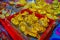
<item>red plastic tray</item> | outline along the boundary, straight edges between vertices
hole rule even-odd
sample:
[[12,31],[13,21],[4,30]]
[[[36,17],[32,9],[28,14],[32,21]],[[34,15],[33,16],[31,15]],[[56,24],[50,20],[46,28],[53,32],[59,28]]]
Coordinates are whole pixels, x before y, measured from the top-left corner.
[[[52,29],[55,21],[51,19],[48,20],[50,20],[49,25],[45,32],[41,35],[40,40],[45,40],[46,36],[47,38],[48,32],[49,34]],[[10,21],[12,20],[10,19],[17,15],[19,14],[19,12],[15,14],[8,17],[7,19]],[[22,13],[25,11],[29,12],[29,14],[34,13],[28,9],[25,9],[20,11]],[[39,19],[43,17],[44,17],[44,15],[38,14],[36,11],[35,14]],[[9,24],[8,22],[7,24]],[[17,32],[16,34],[18,34]],[[21,35],[20,37],[22,37]],[[11,26],[11,25],[10,24],[10,26]]]
[[[0,33],[0,38],[2,38],[2,40],[6,40],[7,39],[7,40],[12,40],[12,38],[10,36],[7,31],[3,27],[0,22],[0,29],[2,32]],[[6,39],[4,38],[7,37]],[[4,36],[4,37],[3,36]],[[3,38],[2,37],[3,37]]]

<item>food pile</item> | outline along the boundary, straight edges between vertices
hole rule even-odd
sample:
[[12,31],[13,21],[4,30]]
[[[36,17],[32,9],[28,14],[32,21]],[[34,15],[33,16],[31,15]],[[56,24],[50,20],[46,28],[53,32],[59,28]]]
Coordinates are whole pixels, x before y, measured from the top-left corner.
[[49,24],[48,25],[49,19],[47,17],[43,17],[39,19],[39,18],[35,16],[35,13],[30,14],[27,12],[23,12],[25,13],[20,13],[13,18],[11,20],[12,24],[13,24],[20,29],[20,31],[24,33],[25,35],[29,35],[33,37],[39,38],[42,32],[43,34],[44,32],[48,26]]
[[[33,12],[38,12],[40,14],[47,16],[49,18],[56,20],[56,19],[59,19],[58,15],[59,16],[60,13],[60,2],[58,0],[54,0],[54,1],[50,0],[49,2],[51,2],[51,3],[47,3],[46,0],[18,0],[17,1],[15,0],[15,1],[9,1],[9,3],[3,2],[1,4],[3,4],[0,6],[1,12],[3,12],[4,11],[5,13],[2,13],[2,14],[7,14],[5,16],[9,16],[10,14],[15,14],[16,12],[19,12],[20,10],[22,10],[22,9],[30,9],[31,11],[33,11]],[[5,5],[4,7],[3,5]],[[4,16],[3,17],[4,17]]]

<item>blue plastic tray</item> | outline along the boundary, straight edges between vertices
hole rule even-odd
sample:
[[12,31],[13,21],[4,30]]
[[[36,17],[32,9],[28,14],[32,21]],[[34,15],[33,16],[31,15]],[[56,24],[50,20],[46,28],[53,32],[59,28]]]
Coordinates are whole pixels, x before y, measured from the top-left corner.
[[51,38],[50,36],[50,40],[60,40],[60,23],[58,24],[57,25],[53,32]]

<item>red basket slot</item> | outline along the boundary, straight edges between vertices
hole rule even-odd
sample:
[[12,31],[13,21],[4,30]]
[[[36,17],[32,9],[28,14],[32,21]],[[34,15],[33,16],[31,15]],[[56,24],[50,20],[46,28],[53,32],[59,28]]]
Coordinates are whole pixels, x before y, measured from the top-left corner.
[[22,35],[19,34],[19,32],[17,32],[17,30],[12,27],[10,23],[6,18],[6,20],[4,19],[5,20],[1,19],[0,20],[1,23],[7,31],[13,39],[14,40],[24,40],[22,36]]

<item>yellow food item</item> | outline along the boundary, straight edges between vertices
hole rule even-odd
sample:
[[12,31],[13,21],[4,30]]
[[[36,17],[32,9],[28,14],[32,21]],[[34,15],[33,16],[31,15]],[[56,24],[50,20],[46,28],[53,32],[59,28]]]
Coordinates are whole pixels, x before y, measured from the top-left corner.
[[34,8],[28,8],[32,11],[35,12],[37,10]]
[[21,26],[27,26],[25,22],[24,21],[20,22],[19,26],[20,25]]
[[26,31],[24,31],[24,34],[27,35],[29,33]]
[[19,14],[17,18],[17,20],[22,21],[23,21],[23,18],[21,14]]
[[54,16],[54,19],[58,19],[58,17],[56,16]]
[[39,31],[39,30],[41,26],[39,23],[36,23],[32,24],[33,28],[37,31]]
[[26,26],[21,26],[20,29],[23,33],[26,29],[25,28],[25,27]]
[[40,14],[46,14],[46,11],[45,10],[41,10]]
[[46,14],[47,17],[53,19],[53,16],[50,14]]
[[4,19],[5,17],[5,15],[3,13],[1,16],[0,14],[0,18]]
[[39,23],[35,23],[35,25],[33,25],[33,30],[34,28],[37,32],[41,31],[39,32],[43,32],[47,29],[45,28],[41,25]]
[[18,17],[18,20],[21,21],[24,19],[22,17]]
[[46,29],[47,28],[41,27],[40,28],[40,32],[43,33]]
[[8,13],[7,12],[5,16],[7,17],[11,14]]
[[25,15],[25,16],[29,14],[29,13],[25,11],[25,12],[20,15]]
[[26,4],[26,0],[18,0],[20,1],[16,2],[16,4],[20,4],[25,5]]
[[28,34],[34,37],[38,36],[37,35],[37,34],[30,32],[28,32]]
[[19,23],[19,21],[14,18],[12,18],[11,21],[14,25],[18,25]]
[[38,18],[34,15],[32,15],[32,20],[34,21],[38,21]]
[[31,31],[33,33],[37,33],[37,32],[32,26]]
[[48,25],[49,20],[45,17],[46,18],[41,18],[40,21],[41,24],[45,27],[49,26]]

